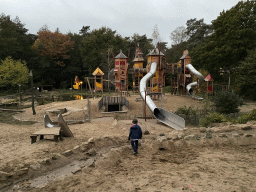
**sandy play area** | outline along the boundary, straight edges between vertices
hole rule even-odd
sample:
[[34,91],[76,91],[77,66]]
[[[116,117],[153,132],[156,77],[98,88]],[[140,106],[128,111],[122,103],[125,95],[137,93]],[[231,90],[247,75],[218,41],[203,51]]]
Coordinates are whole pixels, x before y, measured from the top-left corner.
[[[103,113],[97,110],[99,98],[91,99],[91,122],[77,124],[67,123],[75,137],[65,137],[63,141],[55,142],[50,135],[41,140],[37,139],[36,143],[31,144],[30,135],[36,131],[44,129],[43,116],[49,110],[67,109],[67,113],[62,114],[66,122],[73,120],[81,121],[87,113],[87,100],[81,100],[62,102],[55,102],[45,105],[36,106],[36,115],[32,114],[31,108],[26,109],[25,112],[15,114],[15,118],[24,121],[35,121],[39,123],[31,125],[18,125],[0,124],[0,191],[15,191],[19,192],[32,191],[46,191],[71,192],[82,191],[95,192],[100,191],[123,192],[128,191],[132,192],[199,191],[251,192],[256,191],[256,121],[233,125],[229,123],[217,124],[210,128],[188,126],[182,131],[178,131],[159,123],[154,119],[138,119],[144,134],[140,144],[138,155],[133,155],[128,136],[132,118],[142,116],[142,101],[136,101],[137,96],[127,97],[129,104],[129,110],[125,113],[118,114],[119,119],[114,119],[113,113]],[[202,108],[202,103],[186,96],[165,95],[164,100],[154,102],[158,106],[174,113],[179,107],[192,106],[196,109]],[[241,107],[243,111],[249,111],[256,107],[255,103]],[[58,119],[56,115],[49,113],[52,122]],[[151,115],[150,111],[146,110],[147,117]]]

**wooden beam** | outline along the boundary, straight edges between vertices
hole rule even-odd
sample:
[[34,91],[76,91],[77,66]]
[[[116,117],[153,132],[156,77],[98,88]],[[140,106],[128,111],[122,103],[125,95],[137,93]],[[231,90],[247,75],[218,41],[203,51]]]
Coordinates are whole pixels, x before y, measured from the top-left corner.
[[89,79],[90,78],[86,77],[89,88],[92,96],[93,98],[93,95],[90,84]]
[[19,112],[24,112],[26,110],[18,109],[8,109],[0,108],[0,111],[6,111]]

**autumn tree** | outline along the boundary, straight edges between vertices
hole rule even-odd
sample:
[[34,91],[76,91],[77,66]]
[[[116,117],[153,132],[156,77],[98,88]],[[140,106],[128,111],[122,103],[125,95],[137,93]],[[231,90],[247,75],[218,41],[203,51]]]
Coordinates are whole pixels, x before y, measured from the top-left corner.
[[16,86],[20,84],[23,85],[28,83],[29,79],[29,71],[26,65],[26,62],[24,61],[18,60],[14,60],[10,57],[5,58],[7,59],[1,61],[0,64],[0,87],[12,87]]
[[53,33],[50,31],[39,31],[38,34],[38,38],[35,42],[32,48],[42,56],[53,60],[57,65],[61,66],[65,66],[65,65],[64,61],[70,58],[69,52],[74,46],[74,42],[72,41],[71,40],[69,36],[58,32],[57,31]]

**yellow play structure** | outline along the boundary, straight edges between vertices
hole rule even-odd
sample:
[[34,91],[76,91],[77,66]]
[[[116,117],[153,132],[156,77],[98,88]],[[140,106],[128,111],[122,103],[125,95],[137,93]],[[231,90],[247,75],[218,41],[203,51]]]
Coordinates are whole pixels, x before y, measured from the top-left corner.
[[94,76],[94,84],[95,84],[94,88],[95,92],[99,91],[103,93],[103,78],[104,74],[100,68],[98,67],[93,73],[92,75]]
[[80,85],[82,85],[83,82],[78,79],[78,76],[75,76],[75,82],[74,80],[75,85],[73,85],[73,88],[76,89],[80,89],[81,88]]

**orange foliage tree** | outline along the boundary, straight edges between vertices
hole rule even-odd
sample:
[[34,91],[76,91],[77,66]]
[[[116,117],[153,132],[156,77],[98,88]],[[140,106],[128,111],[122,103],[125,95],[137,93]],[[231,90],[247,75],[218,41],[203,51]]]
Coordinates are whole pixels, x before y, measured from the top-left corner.
[[69,36],[65,35],[61,33],[57,32],[52,33],[51,31],[42,31],[38,32],[38,37],[34,44],[32,48],[42,56],[47,57],[54,60],[57,64],[61,66],[65,66],[64,61],[62,60],[69,59],[69,56],[70,58],[69,51],[74,48],[74,43]]

